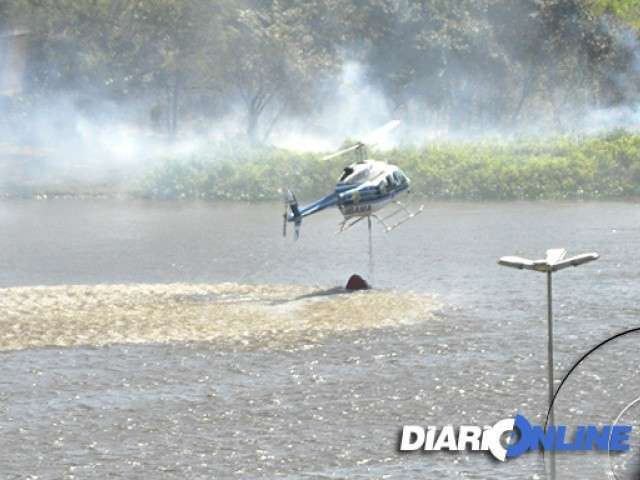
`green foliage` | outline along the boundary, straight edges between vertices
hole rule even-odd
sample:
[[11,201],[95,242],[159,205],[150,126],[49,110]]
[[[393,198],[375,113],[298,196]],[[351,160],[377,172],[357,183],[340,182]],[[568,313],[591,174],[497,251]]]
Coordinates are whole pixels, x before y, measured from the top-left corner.
[[[606,136],[591,138],[569,138],[491,143],[435,144],[420,148],[405,148],[384,152],[372,152],[372,158],[388,160],[400,166],[412,180],[412,191],[421,196],[434,199],[502,200],[564,198],[616,198],[640,195],[640,135],[615,132]],[[331,192],[342,167],[351,160],[346,157],[323,161],[320,154],[300,154],[283,150],[227,145],[214,146],[204,153],[185,158],[162,159],[145,177],[140,187],[140,195],[156,198],[191,198],[261,200],[282,199],[282,188],[292,188],[300,198],[313,198]]]
[[140,193],[144,196],[159,198],[191,198],[257,200],[279,198],[284,187],[295,185],[306,195],[321,195],[325,186],[332,184],[334,173],[340,168],[335,162],[321,162],[317,155],[308,153],[298,154],[281,149],[261,147],[244,144],[222,144],[211,146],[208,151],[185,158],[167,158],[159,160],[159,164],[150,170],[140,184]]
[[640,2],[637,0],[591,0],[591,8],[594,13],[598,15],[607,14],[612,15],[633,26],[636,28],[640,28]]

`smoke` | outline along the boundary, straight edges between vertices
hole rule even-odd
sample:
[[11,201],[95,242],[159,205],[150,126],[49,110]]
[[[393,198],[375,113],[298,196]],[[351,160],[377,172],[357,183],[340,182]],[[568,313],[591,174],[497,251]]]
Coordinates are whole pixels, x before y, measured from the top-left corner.
[[451,140],[466,140],[490,136],[494,138],[503,133],[486,125],[481,131],[461,128],[451,129],[447,123],[443,123],[437,111],[426,108],[424,104],[415,99],[410,99],[399,107],[371,77],[368,66],[360,61],[350,59],[343,62],[339,75],[322,86],[321,90],[329,92],[321,97],[319,110],[302,118],[297,117],[285,119],[279,123],[270,138],[270,143],[275,146],[294,151],[307,151],[326,152],[338,149],[346,139],[354,141],[364,139],[370,133],[391,120],[400,120],[401,124],[397,131],[379,139],[375,147],[382,150],[405,146],[420,146],[432,141]]
[[631,29],[620,25],[611,18],[606,15],[600,18],[601,28],[609,34],[630,58],[627,59],[627,68],[621,71],[612,69],[607,73],[611,83],[624,100],[615,105],[606,107],[594,106],[588,107],[582,117],[577,119],[577,132],[587,134],[594,134],[613,129],[623,129],[634,132],[640,130],[640,44],[637,33]]
[[[618,128],[636,130],[640,124],[640,43],[635,32],[603,17],[601,26],[631,57],[626,69],[611,69],[608,74],[613,91],[618,92],[620,99],[603,106],[601,102],[572,103],[572,91],[558,91],[555,96],[538,90],[536,95],[547,103],[553,103],[555,98],[569,98],[561,105],[547,108],[556,112],[551,119],[538,115],[535,109],[524,112],[522,122],[512,122],[507,117],[497,122],[492,116],[496,89],[484,83],[479,73],[450,59],[442,66],[437,58],[416,58],[414,67],[420,73],[401,98],[391,95],[380,79],[380,64],[375,71],[362,54],[346,53],[336,75],[318,81],[309,112],[282,114],[266,140],[268,144],[289,150],[330,152],[339,148],[348,139],[356,141],[392,119],[402,120],[401,127],[375,146],[380,149],[442,141],[464,141],[490,138],[511,139],[522,135],[595,134]],[[138,98],[118,102],[94,92],[69,91],[47,96],[23,95],[23,71],[25,67],[25,32],[0,37],[0,183],[47,183],[61,179],[82,182],[100,182],[128,178],[143,172],[163,157],[180,156],[185,157],[214,148],[215,143],[234,142],[245,137],[247,121],[246,106],[233,95],[220,100],[226,106],[207,118],[206,124],[200,118],[196,121],[185,106],[181,114],[178,135],[171,137],[153,121],[151,113],[157,98]],[[455,116],[446,116],[435,92],[442,91],[442,76],[445,66],[456,74],[446,93],[448,102],[458,109]],[[505,84],[504,97],[516,97],[523,88],[521,84]],[[480,44],[491,40],[481,36],[476,40]],[[393,58],[389,57],[389,71],[393,71]],[[525,83],[525,67],[519,79]],[[467,116],[475,121],[463,121]],[[552,66],[557,59],[549,59]]]
[[[294,118],[284,120],[273,133],[271,143],[276,146],[295,151],[328,151],[337,149],[346,138],[357,139],[363,138],[366,134],[393,119],[393,113],[388,100],[380,88],[376,87],[367,77],[367,68],[359,62],[350,60],[344,62],[340,74],[322,89],[330,93],[323,97],[318,111],[305,119]],[[393,146],[392,142],[377,146],[382,148]]]
[[[54,98],[39,98],[19,117],[6,116],[0,127],[0,157],[3,147],[18,145],[28,146],[29,150],[25,157],[38,157],[37,167],[20,174],[5,175],[12,183],[49,184],[68,182],[93,184],[105,182],[117,183],[141,174],[163,158],[189,156],[215,148],[216,144],[236,141],[244,137],[246,118],[242,104],[235,104],[217,121],[203,127],[184,122],[177,136],[173,139],[148,124],[149,103],[142,100],[135,104],[125,106],[103,98],[91,97],[87,108],[86,95],[68,93]],[[379,85],[369,78],[367,65],[352,60],[345,61],[339,74],[324,86],[325,94],[316,111],[304,116],[284,116],[276,125],[267,142],[273,146],[299,152],[328,152],[336,150],[347,140],[359,140],[394,118],[402,121],[398,130],[381,139],[375,147],[382,150],[402,146],[418,146],[437,141],[465,141],[490,138],[508,139],[523,134],[486,125],[483,129],[451,128],[449,124],[441,122],[437,112],[426,109],[421,102],[411,100],[398,110]],[[616,128],[635,129],[640,123],[640,108],[633,103],[606,108],[591,108],[582,116],[575,116],[568,122],[573,133],[594,134]],[[539,136],[552,133],[546,127],[528,124],[529,131]]]
[[142,172],[154,159],[168,155],[187,155],[198,150],[206,141],[191,133],[173,141],[141,122],[138,116],[143,107],[124,107],[104,99],[92,98],[90,110],[86,106],[85,97],[81,95],[65,94],[54,97],[32,99],[32,105],[10,108],[21,99],[14,97],[5,98],[4,121],[0,128],[0,157],[9,158],[3,180],[12,184],[56,184],[61,182],[84,183],[119,182]]

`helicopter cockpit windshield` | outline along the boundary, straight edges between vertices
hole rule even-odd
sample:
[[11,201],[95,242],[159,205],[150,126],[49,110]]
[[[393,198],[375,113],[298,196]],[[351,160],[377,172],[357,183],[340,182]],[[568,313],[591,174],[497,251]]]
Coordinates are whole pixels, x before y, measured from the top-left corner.
[[370,166],[366,165],[358,165],[354,168],[353,166],[349,166],[344,169],[343,173],[337,183],[342,183],[355,184],[360,183],[366,181],[370,174]]
[[341,182],[345,180],[348,177],[354,172],[354,169],[349,166],[348,166],[344,168],[343,173],[339,179],[338,181]]

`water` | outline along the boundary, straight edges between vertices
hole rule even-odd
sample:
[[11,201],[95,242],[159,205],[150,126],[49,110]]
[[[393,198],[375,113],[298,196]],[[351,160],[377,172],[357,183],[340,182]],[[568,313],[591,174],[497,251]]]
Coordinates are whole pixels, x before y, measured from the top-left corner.
[[[52,200],[0,202],[0,287],[0,301],[0,345],[3,368],[0,378],[0,472],[7,478],[274,478],[544,478],[542,457],[531,453],[502,465],[483,454],[398,454],[398,431],[403,424],[490,424],[519,412],[540,423],[545,410],[545,277],[496,266],[500,255],[543,256],[547,247],[567,247],[571,252],[598,251],[599,261],[554,276],[557,377],[588,347],[618,331],[638,324],[637,291],[640,280],[640,211],[634,203],[429,203],[423,214],[388,235],[374,227],[373,243],[376,291],[346,297],[333,291],[355,272],[368,276],[367,226],[335,236],[339,213],[329,211],[304,221],[299,242],[281,238],[281,205]],[[639,393],[636,338],[627,337],[588,359],[560,396],[556,417],[559,423],[611,422]],[[565,454],[558,457],[559,478],[606,478],[607,457],[593,453],[586,455]],[[638,411],[624,416],[638,420]]]

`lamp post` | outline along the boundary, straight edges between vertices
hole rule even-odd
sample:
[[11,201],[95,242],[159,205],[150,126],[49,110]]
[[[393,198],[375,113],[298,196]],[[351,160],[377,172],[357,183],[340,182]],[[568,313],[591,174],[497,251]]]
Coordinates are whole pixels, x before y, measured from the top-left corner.
[[[547,280],[547,310],[548,318],[547,333],[548,333],[547,350],[548,397],[550,412],[549,417],[551,426],[555,424],[554,413],[552,406],[554,394],[553,341],[552,298],[552,273],[571,266],[575,267],[599,258],[598,253],[588,253],[568,258],[565,258],[567,253],[565,249],[548,249],[544,260],[532,260],[516,256],[506,256],[499,259],[498,264],[504,266],[520,269],[532,270],[546,274]],[[552,480],[555,480],[555,452],[551,450],[550,463],[550,476]]]

